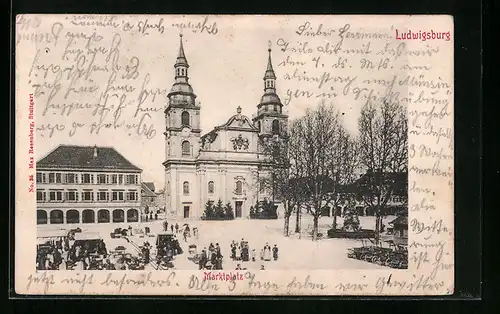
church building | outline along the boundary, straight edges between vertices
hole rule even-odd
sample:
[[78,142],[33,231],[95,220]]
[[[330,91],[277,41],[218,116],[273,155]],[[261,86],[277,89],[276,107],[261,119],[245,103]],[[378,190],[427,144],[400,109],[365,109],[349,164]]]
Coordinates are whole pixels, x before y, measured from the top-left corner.
[[[178,218],[187,218],[200,219],[203,214],[206,202],[222,200],[224,204],[231,203],[236,218],[248,218],[251,206],[267,198],[272,198],[271,193],[259,184],[261,176],[265,176],[265,156],[262,152],[260,143],[267,138],[280,136],[286,133],[288,117],[283,111],[283,105],[276,91],[276,76],[272,66],[270,48],[267,66],[263,79],[264,93],[256,108],[256,113],[252,119],[243,114],[241,107],[234,108],[234,114],[223,124],[203,135],[200,127],[201,107],[189,82],[189,65],[185,55],[181,34],[179,53],[174,66],[175,72],[175,81],[168,96],[168,102],[165,112],[166,125],[165,138],[166,149],[165,172],[165,197],[167,213]],[[220,104],[212,104],[214,110]]]

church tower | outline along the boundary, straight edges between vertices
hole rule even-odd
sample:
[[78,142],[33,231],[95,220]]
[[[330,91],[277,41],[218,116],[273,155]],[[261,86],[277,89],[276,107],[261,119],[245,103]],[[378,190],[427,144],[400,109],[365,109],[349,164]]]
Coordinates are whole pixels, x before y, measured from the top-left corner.
[[167,96],[169,102],[164,112],[166,121],[165,138],[166,158],[163,164],[165,168],[165,193],[167,214],[176,216],[180,218],[191,218],[198,214],[193,211],[199,206],[196,200],[196,193],[198,186],[196,178],[196,166],[195,161],[199,154],[201,129],[200,128],[200,107],[189,81],[188,71],[189,65],[183,47],[182,35],[180,35],[180,45],[178,55],[174,65],[175,75],[175,80],[170,91]]
[[287,134],[287,126],[288,116],[283,113],[283,105],[279,97],[276,92],[276,76],[272,66],[271,53],[271,42],[269,44],[268,54],[269,52],[267,67],[264,76],[264,93],[259,104],[257,106],[257,114],[253,119],[254,124],[259,129],[261,138],[277,136],[283,136]]
[[166,125],[166,161],[173,160],[194,160],[197,156],[199,151],[200,129],[200,106],[196,102],[196,97],[190,84],[188,75],[189,65],[184,52],[182,37],[180,34],[180,46],[178,56],[174,66],[175,72],[175,81],[168,95],[168,105],[165,111]]

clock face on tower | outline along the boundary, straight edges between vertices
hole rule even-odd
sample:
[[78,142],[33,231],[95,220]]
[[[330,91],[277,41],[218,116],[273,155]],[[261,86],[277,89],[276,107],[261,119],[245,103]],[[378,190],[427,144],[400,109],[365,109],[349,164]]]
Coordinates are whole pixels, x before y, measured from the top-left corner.
[[183,136],[188,136],[190,132],[191,131],[189,127],[183,127],[181,133]]

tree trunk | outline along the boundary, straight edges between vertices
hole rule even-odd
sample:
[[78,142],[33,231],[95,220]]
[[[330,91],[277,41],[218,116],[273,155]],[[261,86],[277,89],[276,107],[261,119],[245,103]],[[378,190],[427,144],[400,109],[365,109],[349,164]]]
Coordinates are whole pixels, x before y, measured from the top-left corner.
[[297,206],[296,215],[296,222],[295,233],[300,233],[300,206]]
[[284,221],[284,234],[287,238],[289,235],[289,221],[290,215],[285,214]]
[[333,225],[332,227],[335,232],[337,229],[337,221],[336,208],[334,208],[333,211]]
[[380,237],[380,213],[377,211],[375,214],[376,219],[375,234],[375,241],[376,245],[379,245]]
[[317,240],[318,226],[318,221],[319,217],[315,214],[313,220],[313,241],[316,241]]

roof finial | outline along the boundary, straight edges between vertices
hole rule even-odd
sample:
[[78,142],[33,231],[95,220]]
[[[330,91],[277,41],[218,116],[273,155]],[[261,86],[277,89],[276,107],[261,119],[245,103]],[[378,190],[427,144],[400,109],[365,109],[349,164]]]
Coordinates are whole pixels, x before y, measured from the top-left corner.
[[97,145],[94,145],[93,157],[97,157]]
[[269,52],[268,59],[267,67],[266,72],[265,79],[268,78],[276,79],[275,78],[275,76],[274,71],[272,66],[271,55],[271,49],[272,43],[269,39],[268,44],[269,47],[268,52]]
[[269,40],[268,43],[268,51],[271,52],[272,44],[271,40]]
[[183,36],[182,31],[179,35],[180,39],[180,46],[179,50],[178,59],[185,59],[185,55],[183,47],[183,43],[182,38]]
[[237,108],[237,112],[239,115],[240,113],[241,115],[242,109],[239,105]]

